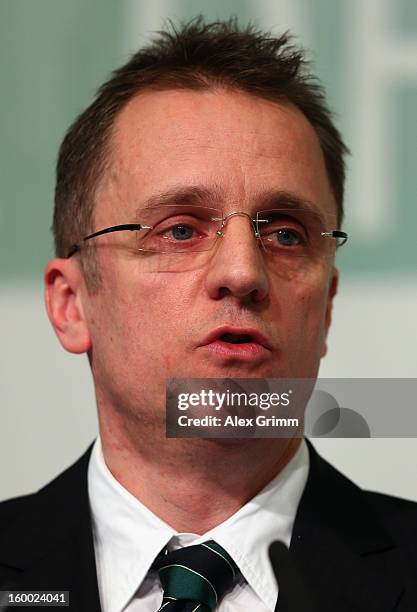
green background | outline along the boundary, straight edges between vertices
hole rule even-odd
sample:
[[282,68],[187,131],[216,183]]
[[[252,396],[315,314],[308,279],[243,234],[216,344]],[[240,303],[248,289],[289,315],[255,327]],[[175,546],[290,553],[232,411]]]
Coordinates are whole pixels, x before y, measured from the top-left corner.
[[[13,0],[0,3],[1,120],[0,247],[0,280],[23,280],[40,278],[45,262],[52,254],[52,237],[49,229],[52,217],[55,161],[59,144],[69,124],[91,100],[98,85],[145,40],[149,29],[162,24],[163,20],[154,15],[152,23],[145,21],[150,8],[144,2],[104,0]],[[350,202],[348,190],[346,227],[351,235],[349,246],[340,253],[340,265],[346,275],[416,275],[417,265],[417,166],[416,157],[417,127],[417,54],[415,76],[387,80],[382,91],[385,112],[384,121],[389,127],[388,166],[381,168],[381,176],[390,178],[386,205],[390,210],[391,226],[380,234],[370,226],[364,233],[359,220],[349,214]],[[352,114],[352,77],[359,68],[355,48],[355,30],[351,15],[354,2],[350,0],[292,0],[290,4],[295,13],[301,16],[302,32],[295,31],[304,46],[310,50],[319,76],[327,89],[330,105],[336,112],[337,122],[352,149],[351,129],[356,117]],[[268,24],[263,21],[265,3],[233,0],[211,2],[208,10],[206,3],[189,0],[156,3],[162,17],[183,18],[202,12],[210,19],[238,14],[243,22],[253,19],[279,33],[288,26],[280,17],[279,2],[275,11],[276,21]],[[417,45],[417,3],[413,0],[400,0],[389,4],[389,24],[381,34],[389,41]],[[355,207],[368,206],[359,193],[354,193]]]

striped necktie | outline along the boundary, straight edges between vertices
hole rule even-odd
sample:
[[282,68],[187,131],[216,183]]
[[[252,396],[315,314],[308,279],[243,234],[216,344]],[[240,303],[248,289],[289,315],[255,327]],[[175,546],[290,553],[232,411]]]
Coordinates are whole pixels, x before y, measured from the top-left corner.
[[163,600],[158,612],[210,612],[215,609],[225,593],[231,586],[239,571],[237,566],[225,550],[212,539],[201,544],[189,546],[158,556],[152,567],[158,571],[163,591]]

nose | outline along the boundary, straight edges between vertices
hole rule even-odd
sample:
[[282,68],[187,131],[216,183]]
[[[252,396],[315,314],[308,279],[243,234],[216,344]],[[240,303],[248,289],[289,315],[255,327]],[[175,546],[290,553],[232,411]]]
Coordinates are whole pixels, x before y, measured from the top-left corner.
[[225,217],[222,229],[223,234],[218,240],[214,251],[209,263],[206,279],[206,288],[211,298],[219,299],[225,296],[233,296],[241,300],[254,303],[264,300],[269,291],[269,282],[262,253],[255,235],[252,219],[246,212],[235,212]]

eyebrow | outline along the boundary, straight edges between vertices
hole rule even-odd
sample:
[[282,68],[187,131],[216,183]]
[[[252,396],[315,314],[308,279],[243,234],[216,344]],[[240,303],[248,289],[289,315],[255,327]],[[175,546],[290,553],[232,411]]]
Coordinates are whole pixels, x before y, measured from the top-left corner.
[[[222,195],[223,190],[218,186],[214,186],[210,188],[200,185],[182,186],[174,187],[166,191],[152,195],[147,199],[136,209],[135,214],[136,219],[140,219],[140,215],[143,210],[151,208],[155,206],[174,205],[194,205],[224,209],[224,203],[225,199]],[[254,199],[255,206],[253,211],[276,209],[306,210],[316,214],[323,218],[325,212],[320,210],[316,204],[291,192],[283,190],[272,189],[261,192],[257,194]]]
[[209,189],[199,184],[194,186],[182,186],[174,187],[164,192],[158,193],[151,196],[138,207],[135,212],[136,218],[139,219],[142,211],[156,206],[173,205],[195,205],[218,208],[222,208],[222,200],[219,188]]

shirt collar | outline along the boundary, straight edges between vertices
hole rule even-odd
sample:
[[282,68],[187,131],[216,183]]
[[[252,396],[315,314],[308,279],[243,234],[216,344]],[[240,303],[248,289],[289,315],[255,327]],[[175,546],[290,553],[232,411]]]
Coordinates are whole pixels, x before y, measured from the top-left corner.
[[121,611],[137,590],[150,568],[156,556],[176,532],[171,527],[152,512],[117,481],[106,465],[103,457],[100,438],[97,438],[92,451],[88,471],[88,488],[93,525],[94,543],[97,568],[100,580],[104,588],[100,595],[106,598],[105,609],[115,612]]
[[276,540],[281,540],[289,548],[296,512],[308,477],[309,463],[309,455],[306,443],[303,439],[299,448],[294,456],[281,472],[271,481],[251,500],[225,521],[199,538],[199,542],[205,539],[213,539],[223,546],[239,567],[246,580],[268,607],[273,611],[277,600],[278,589],[268,554],[269,545]]
[[106,608],[112,612],[120,612],[134,594],[146,576],[157,554],[168,545],[172,549],[213,539],[223,546],[239,567],[245,579],[272,612],[279,593],[268,555],[268,547],[272,541],[279,539],[289,546],[296,513],[307,479],[309,467],[309,453],[304,439],[294,456],[284,469],[251,500],[221,524],[202,535],[179,533],[158,517],[121,485],[105,465],[99,437],[93,447],[88,472],[88,488],[92,516],[96,561],[99,575],[103,585],[117,585],[117,589],[105,587],[102,596],[106,597]]

